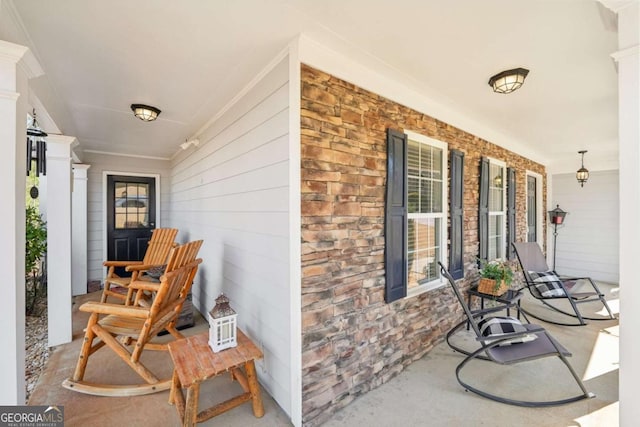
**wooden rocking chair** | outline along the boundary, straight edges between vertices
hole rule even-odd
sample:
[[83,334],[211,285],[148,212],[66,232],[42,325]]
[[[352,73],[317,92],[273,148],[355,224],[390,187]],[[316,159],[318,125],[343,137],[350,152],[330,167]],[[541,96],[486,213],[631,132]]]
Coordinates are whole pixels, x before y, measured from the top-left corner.
[[[153,232],[143,259],[142,261],[104,261],[103,265],[108,268],[107,277],[105,278],[101,302],[107,302],[108,297],[110,296],[122,301],[128,306],[131,302],[133,291],[128,289],[127,295],[116,291],[111,287],[113,286],[124,288],[128,288],[130,283],[144,277],[146,272],[153,267],[160,267],[166,264],[169,255],[172,248],[176,246],[174,242],[178,231],[177,229],[167,228],[157,228]],[[120,277],[116,272],[116,268],[125,268],[126,271],[132,273],[131,277]]]
[[[149,291],[155,293],[150,307],[93,302],[87,302],[81,306],[79,310],[91,313],[86,329],[83,343],[73,377],[65,380],[62,385],[68,389],[88,394],[104,396],[133,396],[153,393],[169,389],[172,378],[160,379],[141,363],[140,359],[144,350],[168,350],[167,343],[157,343],[151,342],[161,331],[166,330],[176,339],[185,338],[176,328],[176,322],[189,292],[199,265],[203,259],[194,259],[203,241],[199,240],[177,247],[172,251],[167,269],[159,283],[140,281],[131,282],[129,286],[136,291]],[[90,357],[105,345],[109,348],[139,375],[145,382],[140,384],[126,385],[96,384],[84,380],[85,372]]]

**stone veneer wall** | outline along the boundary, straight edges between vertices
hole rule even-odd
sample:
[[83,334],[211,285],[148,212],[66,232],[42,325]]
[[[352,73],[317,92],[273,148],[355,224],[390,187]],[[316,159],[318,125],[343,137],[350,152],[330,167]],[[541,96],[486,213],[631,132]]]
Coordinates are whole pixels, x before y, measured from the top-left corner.
[[479,162],[482,155],[502,160],[517,170],[517,236],[520,241],[526,238],[526,169],[545,176],[544,167],[518,155],[426,115],[408,108],[306,65],[301,66],[301,122],[302,302],[302,363],[303,423],[307,426],[319,425],[358,396],[386,382],[438,344],[446,333],[461,317],[462,313],[449,288],[445,287],[388,304],[384,300],[384,221],[386,162],[386,128],[411,130],[448,143],[450,148],[465,152],[464,167],[465,286],[476,271],[479,182]]

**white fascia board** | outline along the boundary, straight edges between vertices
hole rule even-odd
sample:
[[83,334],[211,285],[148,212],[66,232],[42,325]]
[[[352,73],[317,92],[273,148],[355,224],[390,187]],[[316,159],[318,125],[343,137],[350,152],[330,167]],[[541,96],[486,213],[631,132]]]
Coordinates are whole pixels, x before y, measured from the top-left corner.
[[404,74],[390,65],[357,49],[351,49],[323,44],[302,33],[299,37],[300,62],[321,70],[403,105],[447,123],[502,147],[517,153],[541,164],[546,165],[549,159],[534,151],[526,144],[487,126],[482,123],[451,108],[438,101],[434,95],[429,95],[427,89],[413,78]]

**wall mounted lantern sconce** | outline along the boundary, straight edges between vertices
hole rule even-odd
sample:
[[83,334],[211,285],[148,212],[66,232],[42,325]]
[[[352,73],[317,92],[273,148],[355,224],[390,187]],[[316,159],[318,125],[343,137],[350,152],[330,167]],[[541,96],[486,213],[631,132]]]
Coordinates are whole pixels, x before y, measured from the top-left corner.
[[148,122],[156,120],[158,116],[161,112],[161,110],[155,107],[142,104],[131,104],[131,109],[134,113],[135,116],[144,121]]
[[554,226],[553,236],[554,240],[553,241],[553,269],[555,272],[556,262],[556,250],[557,230],[558,226],[563,224],[564,219],[567,214],[568,213],[557,206],[555,209],[548,211],[549,219],[550,223]]
[[529,70],[522,68],[517,68],[510,70],[504,71],[495,75],[490,78],[488,83],[496,93],[507,94],[519,89],[523,84],[525,79],[529,72]]
[[586,150],[582,150],[577,152],[582,155],[581,167],[576,173],[576,178],[579,183],[583,188],[585,181],[586,183],[589,177],[589,172],[584,166],[584,154],[588,151]]

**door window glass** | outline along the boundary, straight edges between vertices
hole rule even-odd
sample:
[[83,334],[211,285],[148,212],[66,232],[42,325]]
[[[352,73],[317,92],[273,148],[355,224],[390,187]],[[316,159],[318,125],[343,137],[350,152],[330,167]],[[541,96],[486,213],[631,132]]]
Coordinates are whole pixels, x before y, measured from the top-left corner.
[[148,209],[149,199],[149,184],[144,183],[126,182],[116,182],[114,194],[115,219],[114,223],[116,229],[149,228],[149,213]]

